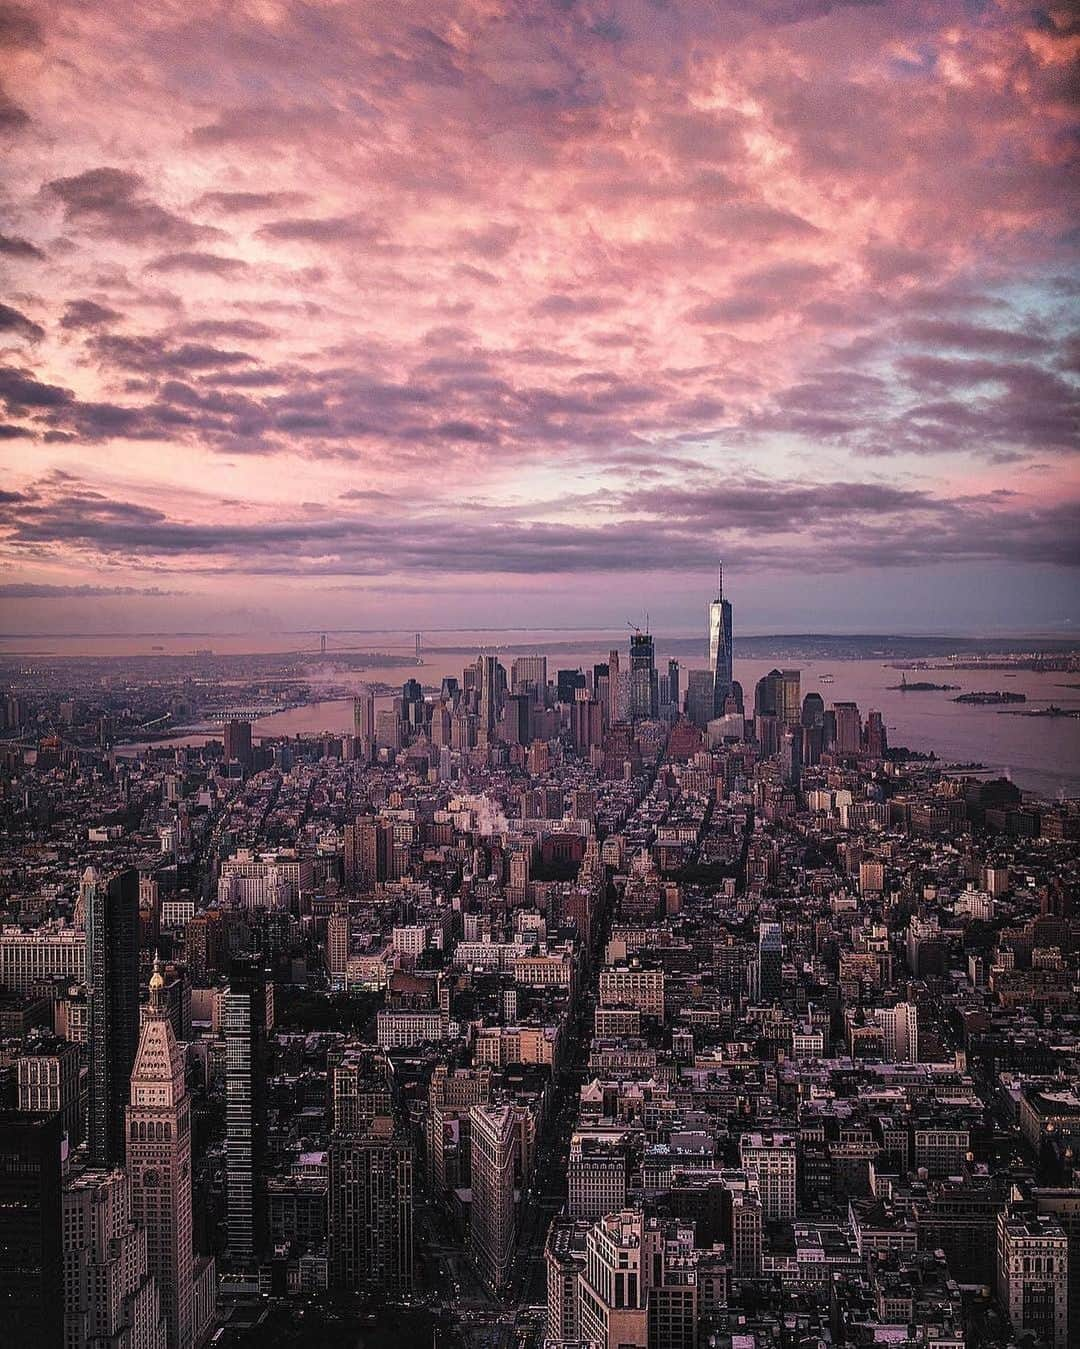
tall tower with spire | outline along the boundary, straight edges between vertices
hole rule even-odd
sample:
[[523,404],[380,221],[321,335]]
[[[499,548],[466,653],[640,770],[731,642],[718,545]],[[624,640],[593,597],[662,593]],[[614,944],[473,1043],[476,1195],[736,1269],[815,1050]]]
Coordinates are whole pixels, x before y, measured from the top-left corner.
[[733,679],[732,662],[732,607],[723,594],[723,568],[721,563],[718,570],[718,589],[716,599],[711,602],[708,609],[710,666],[714,675],[714,716],[723,716],[725,702],[732,688]]
[[164,981],[160,961],[156,957],[149,985],[150,999],[142,1026],[130,1086],[130,1102],[126,1112],[127,1167],[130,1180],[132,1219],[147,1232],[148,1266],[159,1287],[167,1326],[169,1349],[188,1349],[194,1342],[193,1313],[193,1250],[190,1109],[186,1091],[183,1052],[177,1042],[163,997]]

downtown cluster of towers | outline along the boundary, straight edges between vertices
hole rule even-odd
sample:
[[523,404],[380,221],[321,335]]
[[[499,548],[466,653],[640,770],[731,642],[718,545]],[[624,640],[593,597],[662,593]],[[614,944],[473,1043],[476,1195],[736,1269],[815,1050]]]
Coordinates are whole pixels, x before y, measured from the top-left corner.
[[438,696],[429,699],[418,679],[408,679],[392,706],[377,710],[371,690],[354,699],[354,747],[346,756],[368,759],[382,750],[395,753],[424,737],[437,750],[462,752],[499,745],[525,747],[554,739],[567,730],[574,749],[586,754],[602,745],[614,725],[658,718],[674,723],[685,717],[714,744],[754,739],[765,756],[780,755],[787,780],[797,780],[802,766],[816,764],[825,749],[883,757],[887,746],[880,713],[871,711],[865,728],[855,703],[837,702],[828,708],[816,691],[801,697],[801,675],[798,669],[773,669],[756,682],[752,709],[746,709],[742,686],[733,676],[733,618],[731,602],[724,596],[721,565],[716,596],[707,609],[708,667],[684,672],[673,658],[662,672],[657,669],[655,639],[648,630],[636,629],[630,636],[628,657],[615,648],[587,674],[580,669],[559,669],[550,684],[545,655],[521,655],[512,662],[510,676],[496,655],[482,654],[457,677],[444,678]]

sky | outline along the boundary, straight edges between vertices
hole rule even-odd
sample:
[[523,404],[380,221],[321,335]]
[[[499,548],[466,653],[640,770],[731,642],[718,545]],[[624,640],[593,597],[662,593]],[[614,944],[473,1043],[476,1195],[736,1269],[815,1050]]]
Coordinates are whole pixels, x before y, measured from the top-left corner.
[[820,0],[347,0],[0,3],[0,631],[25,633],[616,624],[648,611],[658,631],[701,627],[721,557],[738,631],[1073,631],[1080,621],[1077,18],[1072,5],[985,0],[843,4]]

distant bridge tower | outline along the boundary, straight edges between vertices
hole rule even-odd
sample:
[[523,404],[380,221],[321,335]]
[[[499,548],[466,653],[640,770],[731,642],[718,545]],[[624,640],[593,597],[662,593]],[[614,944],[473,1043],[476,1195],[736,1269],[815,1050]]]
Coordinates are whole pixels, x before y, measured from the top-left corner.
[[327,639],[326,634],[321,634],[320,649],[322,655],[325,656],[327,647]]
[[415,654],[417,663],[421,663],[422,651],[422,635],[420,632],[416,632],[415,637]]

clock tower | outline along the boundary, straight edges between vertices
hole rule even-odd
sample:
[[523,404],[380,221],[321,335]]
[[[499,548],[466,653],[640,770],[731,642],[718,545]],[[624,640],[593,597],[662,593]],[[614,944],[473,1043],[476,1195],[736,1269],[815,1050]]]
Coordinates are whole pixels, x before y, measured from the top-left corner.
[[190,1107],[186,1092],[183,1051],[177,1042],[163,998],[164,978],[157,958],[149,984],[150,999],[144,1018],[130,1084],[130,1102],[126,1111],[126,1153],[131,1192],[131,1218],[147,1232],[148,1269],[156,1278],[167,1323],[169,1349],[189,1349],[193,1342],[193,1257]]

